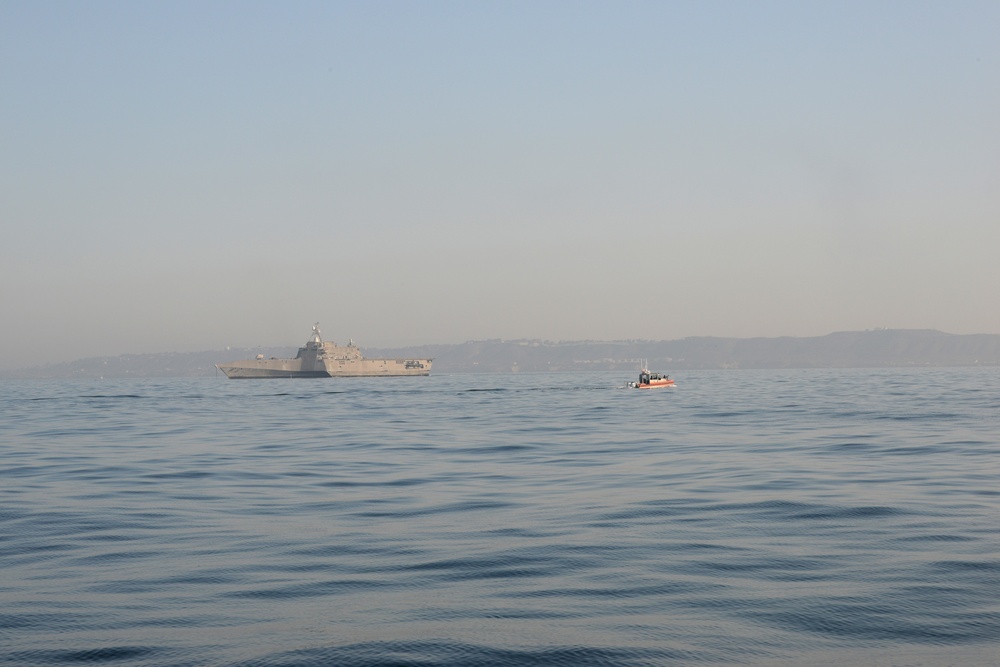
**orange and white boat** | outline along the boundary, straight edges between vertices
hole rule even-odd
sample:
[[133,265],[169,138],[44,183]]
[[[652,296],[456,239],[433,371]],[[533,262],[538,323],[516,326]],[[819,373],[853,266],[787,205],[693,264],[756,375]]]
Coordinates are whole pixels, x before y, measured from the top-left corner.
[[627,386],[631,388],[644,389],[648,389],[660,387],[674,387],[676,382],[667,375],[651,372],[643,365],[640,371],[639,380],[636,382],[629,382]]

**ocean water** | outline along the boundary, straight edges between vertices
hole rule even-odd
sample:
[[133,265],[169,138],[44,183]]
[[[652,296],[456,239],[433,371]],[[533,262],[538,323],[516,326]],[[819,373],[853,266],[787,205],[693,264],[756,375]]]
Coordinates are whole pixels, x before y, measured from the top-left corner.
[[709,371],[676,373],[676,389],[626,390],[624,374],[437,375],[426,378],[230,381],[223,378],[5,383],[0,390],[0,665],[286,666],[310,665],[1000,665],[1000,369]]

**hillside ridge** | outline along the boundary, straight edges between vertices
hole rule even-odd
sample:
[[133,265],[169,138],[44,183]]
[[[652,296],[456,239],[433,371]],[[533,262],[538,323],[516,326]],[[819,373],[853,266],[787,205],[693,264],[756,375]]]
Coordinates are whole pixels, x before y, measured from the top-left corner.
[[[568,341],[548,341],[537,339],[498,339],[394,348],[362,348],[366,358],[434,357],[433,373],[577,372],[582,371],[633,371],[641,360],[647,360],[650,368],[669,372],[698,369],[914,367],[1000,365],[1000,334],[950,334],[935,330],[878,330],[837,332],[815,337],[732,338],[703,336],[672,340]],[[214,364],[258,355],[285,357],[294,356],[295,347],[261,347],[184,353],[125,354],[112,357],[96,357],[0,372],[0,379],[30,379],[221,376]]]

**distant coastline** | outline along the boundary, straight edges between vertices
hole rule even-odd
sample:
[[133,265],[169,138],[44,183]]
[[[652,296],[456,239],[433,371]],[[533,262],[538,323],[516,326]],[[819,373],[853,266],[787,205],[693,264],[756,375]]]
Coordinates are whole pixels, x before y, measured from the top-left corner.
[[[365,348],[365,355],[383,357],[434,357],[436,374],[463,373],[634,371],[640,359],[648,359],[650,367],[668,372],[702,369],[933,367],[938,366],[1000,366],[1000,334],[955,335],[933,330],[882,330],[841,332],[815,337],[736,338],[692,337],[674,340],[582,341],[504,340],[499,339],[399,348]],[[137,377],[201,377],[218,375],[215,363],[262,354],[277,357],[294,355],[294,347],[264,347],[183,353],[150,353],[88,358],[0,372],[2,379],[87,379]]]

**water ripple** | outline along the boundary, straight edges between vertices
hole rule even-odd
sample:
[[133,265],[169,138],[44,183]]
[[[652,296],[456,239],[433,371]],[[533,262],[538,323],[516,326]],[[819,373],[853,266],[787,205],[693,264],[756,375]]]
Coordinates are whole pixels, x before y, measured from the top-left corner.
[[624,379],[602,374],[459,376],[342,381],[237,383],[221,379],[0,384],[0,632],[1,664],[210,665],[252,667],[295,665],[711,665],[994,664],[1000,642],[1000,474],[1000,375],[989,369],[861,370],[686,373],[671,393],[617,391]]

